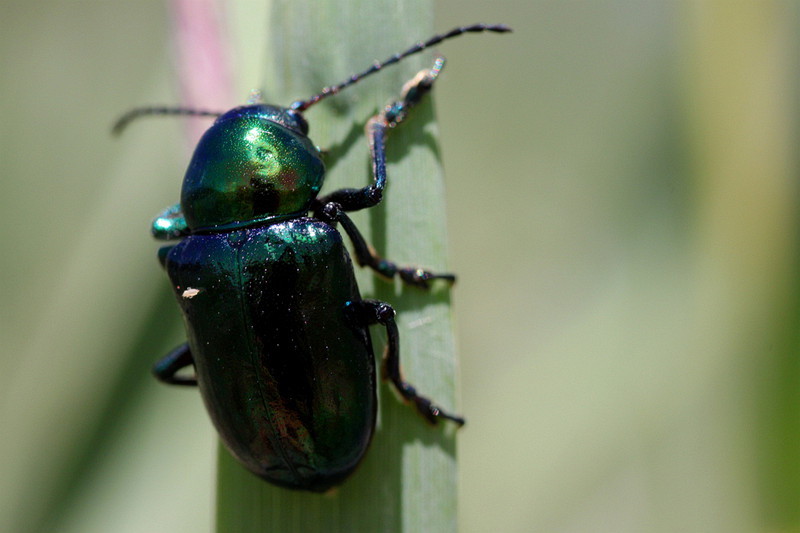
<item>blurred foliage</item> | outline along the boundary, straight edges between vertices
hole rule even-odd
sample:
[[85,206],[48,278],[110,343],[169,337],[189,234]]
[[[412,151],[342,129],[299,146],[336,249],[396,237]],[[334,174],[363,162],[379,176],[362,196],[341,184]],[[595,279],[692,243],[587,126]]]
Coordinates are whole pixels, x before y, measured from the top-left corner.
[[[480,21],[510,23],[517,33],[504,39],[464,39],[442,48],[450,61],[435,95],[447,181],[451,265],[461,278],[453,293],[461,357],[461,408],[470,423],[459,435],[461,531],[634,532],[800,532],[800,369],[798,365],[797,217],[798,45],[800,10],[796,1],[483,2],[444,0],[438,4],[436,28]],[[148,377],[151,361],[182,340],[181,326],[146,228],[151,216],[177,196],[188,150],[178,121],[129,130],[119,143],[108,134],[112,120],[131,105],[178,101],[168,10],[158,2],[116,3],[6,0],[0,7],[2,216],[1,425],[0,531],[208,531],[211,523],[215,439],[197,394],[161,387]],[[230,18],[234,66],[244,88],[258,82],[264,41],[243,0]]]

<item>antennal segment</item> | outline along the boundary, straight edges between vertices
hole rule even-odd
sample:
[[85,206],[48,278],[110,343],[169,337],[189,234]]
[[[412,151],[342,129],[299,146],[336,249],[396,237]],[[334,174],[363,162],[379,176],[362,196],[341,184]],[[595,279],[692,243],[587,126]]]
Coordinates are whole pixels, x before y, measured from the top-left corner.
[[293,110],[301,112],[325,98],[335,94],[385,67],[396,63],[409,56],[420,52],[445,40],[456,37],[465,33],[473,33],[488,32],[503,33],[513,31],[507,25],[472,24],[474,25],[455,28],[446,33],[433,36],[424,42],[420,42],[403,52],[394,55],[382,62],[376,62],[369,68],[361,73],[352,75],[349,79],[339,84],[323,88],[321,92],[304,101],[296,101],[289,107]]
[[222,113],[213,111],[193,109],[194,108],[166,107],[142,107],[130,110],[117,120],[112,129],[112,135],[118,135],[133,121],[144,116],[152,115],[191,116],[219,117]]

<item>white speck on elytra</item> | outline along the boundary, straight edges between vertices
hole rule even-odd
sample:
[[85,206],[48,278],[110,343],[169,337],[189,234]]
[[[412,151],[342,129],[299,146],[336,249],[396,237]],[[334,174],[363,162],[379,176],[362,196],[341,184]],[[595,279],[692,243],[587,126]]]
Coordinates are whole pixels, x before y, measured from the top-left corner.
[[196,296],[200,293],[200,289],[193,288],[189,287],[183,291],[182,296],[183,298],[190,299]]

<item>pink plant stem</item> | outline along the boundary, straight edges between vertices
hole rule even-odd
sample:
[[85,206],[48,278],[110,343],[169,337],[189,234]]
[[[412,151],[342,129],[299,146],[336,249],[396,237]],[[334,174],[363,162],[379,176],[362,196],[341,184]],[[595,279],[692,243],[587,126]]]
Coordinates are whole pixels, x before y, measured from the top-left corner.
[[[235,105],[234,84],[232,76],[231,57],[223,2],[216,0],[171,0],[170,5],[172,13],[176,48],[176,59],[182,104],[187,107],[217,111],[225,111]],[[210,124],[209,119],[187,119],[187,137],[193,147]]]

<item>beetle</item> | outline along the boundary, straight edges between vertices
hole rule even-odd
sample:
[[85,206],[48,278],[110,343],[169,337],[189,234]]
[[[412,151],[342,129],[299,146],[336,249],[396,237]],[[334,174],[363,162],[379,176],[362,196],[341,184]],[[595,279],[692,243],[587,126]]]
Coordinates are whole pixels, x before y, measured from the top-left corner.
[[[326,173],[321,153],[310,140],[304,110],[389,65],[450,38],[470,32],[509,32],[507,25],[474,24],[437,35],[309,98],[284,107],[255,102],[220,113],[184,108],[145,107],[129,111],[114,126],[117,134],[136,118],[147,115],[201,115],[218,117],[197,145],[183,181],[180,203],[168,208],[153,221],[152,232],[156,239],[180,241],[160,248],[158,256],[171,281],[184,320],[188,340],[154,364],[154,375],[163,382],[179,385],[197,385],[212,420],[225,446],[248,470],[270,482],[286,488],[323,492],[343,482],[359,464],[373,436],[377,412],[376,367],[368,326],[380,324],[388,331],[384,373],[402,397],[432,424],[445,419],[463,426],[464,419],[441,409],[402,378],[399,365],[399,342],[394,309],[386,302],[361,298],[349,255],[337,226],[342,228],[352,242],[357,262],[388,278],[398,277],[407,284],[427,289],[431,280],[455,281],[455,275],[398,265],[379,256],[367,243],[346,213],[378,205],[386,184],[385,137],[431,89],[445,63],[441,56],[404,86],[401,97],[367,122],[366,128],[373,168],[373,183],[363,188],[337,190],[318,197]],[[195,375],[187,376],[180,370],[193,366]]]

